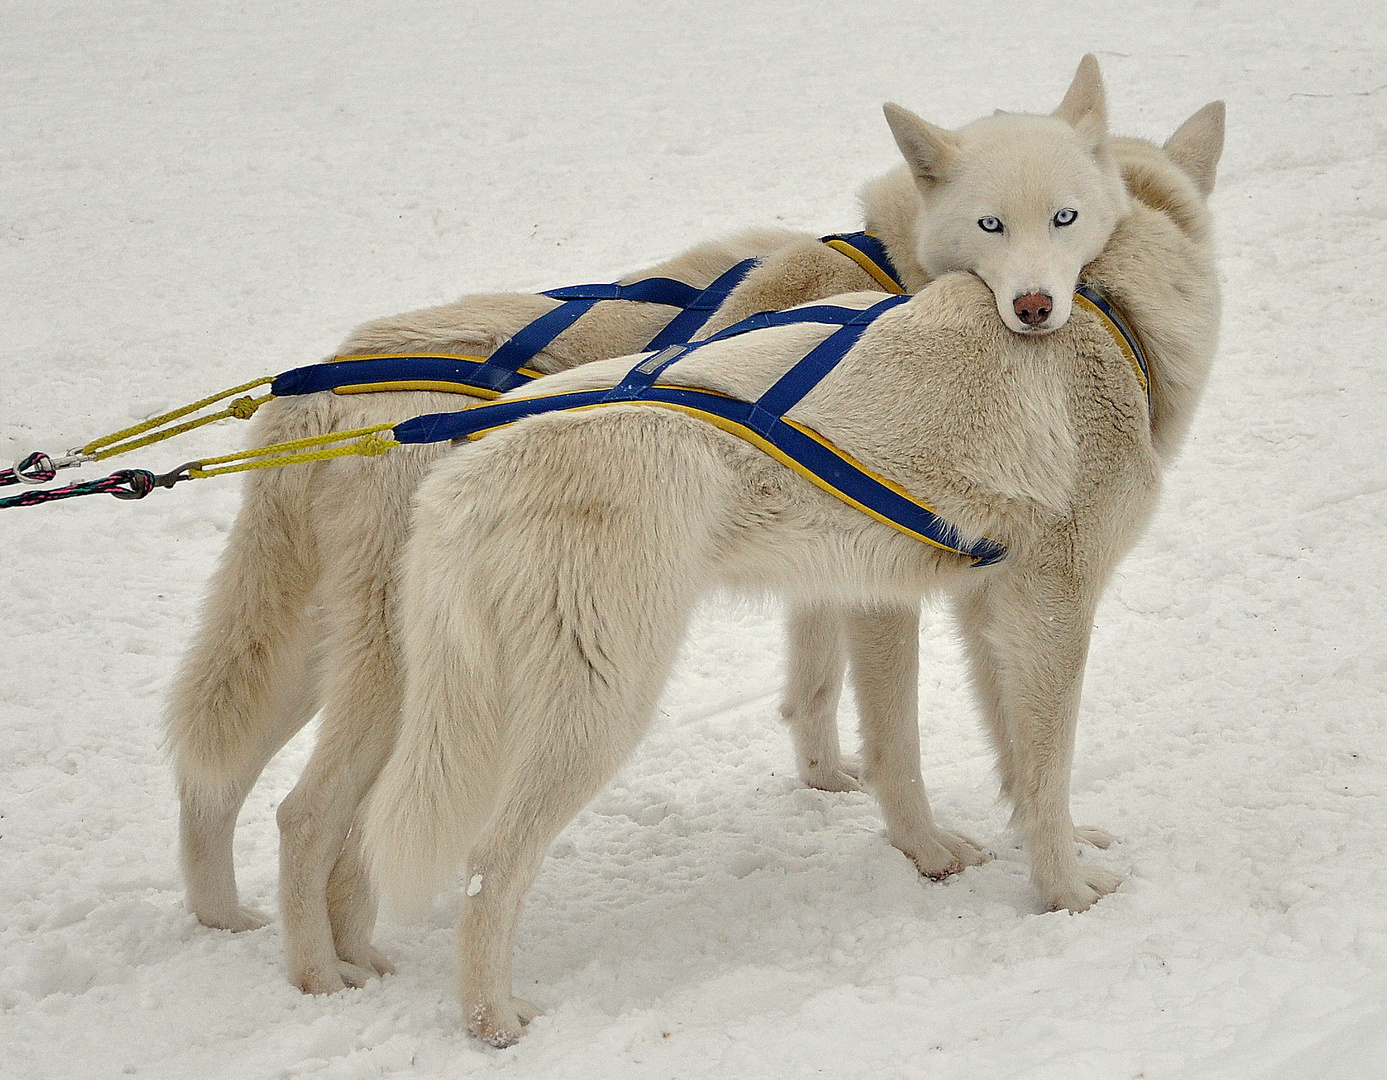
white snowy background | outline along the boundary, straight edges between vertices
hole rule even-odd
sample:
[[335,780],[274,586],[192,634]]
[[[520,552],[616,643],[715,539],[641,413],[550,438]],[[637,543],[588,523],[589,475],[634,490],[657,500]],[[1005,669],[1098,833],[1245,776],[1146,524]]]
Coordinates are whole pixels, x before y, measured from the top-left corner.
[[[532,894],[517,943],[517,990],[546,1009],[517,1047],[494,1052],[463,1035],[453,994],[450,908],[422,927],[384,923],[378,936],[400,974],[329,998],[304,998],[283,978],[279,924],[239,937],[201,927],[184,911],[175,850],[176,803],[161,748],[161,701],[238,502],[236,480],[199,481],[133,504],[100,496],[0,515],[0,1076],[20,1078],[148,1077],[915,1078],[1364,1080],[1387,1075],[1387,731],[1384,718],[1387,288],[1387,37],[1379,3],[1362,0],[952,4],[775,0],[444,3],[5,0],[0,9],[0,461],[36,448],[57,451],[224,386],[321,358],[359,321],[472,293],[606,280],[707,237],[767,223],[826,232],[856,227],[855,189],[897,160],[879,105],[890,98],[950,127],[997,108],[1049,111],[1086,50],[1101,58],[1116,131],[1161,138],[1209,99],[1228,101],[1228,144],[1214,197],[1226,299],[1223,347],[1198,420],[1148,536],[1122,566],[1101,607],[1086,685],[1074,787],[1075,818],[1121,836],[1114,849],[1082,855],[1126,876],[1122,888],[1082,916],[1041,913],[1003,814],[945,614],[931,613],[921,643],[925,775],[940,819],[986,842],[997,859],[945,883],[928,883],[890,846],[868,797],[803,789],[777,714],[783,634],[775,608],[715,599],[698,618],[649,740],[559,840]],[[274,910],[277,806],[306,758],[311,728],[273,763],[243,813],[236,854],[246,901]],[[159,470],[243,440],[232,422],[129,460]]]

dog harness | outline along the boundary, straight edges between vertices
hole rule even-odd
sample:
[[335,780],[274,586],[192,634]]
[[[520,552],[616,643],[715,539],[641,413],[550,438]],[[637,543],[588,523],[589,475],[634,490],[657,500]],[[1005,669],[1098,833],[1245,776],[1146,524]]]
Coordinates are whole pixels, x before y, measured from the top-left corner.
[[[992,565],[1005,557],[1006,547],[988,537],[968,544],[929,504],[859,462],[817,432],[783,416],[829,373],[876,318],[909,298],[900,293],[863,310],[824,305],[754,315],[700,343],[667,343],[669,326],[656,337],[646,356],[613,387],[483,403],[457,412],[424,415],[394,426],[390,435],[400,445],[477,438],[525,418],[549,412],[587,410],[615,404],[645,404],[676,410],[705,420],[749,442],[836,497],[897,530],[943,550],[969,558],[974,566]],[[762,397],[751,403],[708,390],[655,384],[655,379],[671,364],[705,344],[762,328],[814,322],[841,327],[790,368]],[[1096,316],[1131,366],[1150,406],[1150,390],[1144,351],[1120,310],[1094,286],[1080,283],[1075,302]],[[324,374],[335,375],[343,364],[371,364],[424,358],[360,358],[299,370],[307,375],[298,390],[297,371],[281,376],[272,389],[278,394],[342,388],[338,392],[363,392],[364,387],[403,388],[394,383],[322,383]],[[515,356],[530,358],[559,333],[546,326],[501,366],[518,387],[536,374],[512,365]],[[822,238],[830,247],[842,243],[876,265],[891,266],[879,241],[857,233],[851,246],[843,235]],[[637,286],[584,286],[554,292],[568,304],[583,303],[589,307],[599,299],[638,297],[612,295],[608,290],[633,289]],[[708,289],[720,289],[727,277],[745,275],[739,264]],[[484,363],[471,369],[469,385],[475,386]],[[534,322],[496,353],[520,340]],[[564,312],[563,306],[548,314],[554,317]],[[456,363],[459,358],[429,358]]]
[[[488,400],[542,375],[526,365],[561,333],[602,300],[625,300],[660,304],[681,310],[640,352],[656,351],[692,339],[758,261],[750,258],[731,267],[704,290],[670,278],[649,278],[629,284],[590,284],[555,289],[540,294],[563,302],[557,307],[529,323],[487,357],[432,353],[356,355],[339,357],[329,363],[299,367],[276,377],[269,391],[275,396],[293,396],[329,390],[341,394],[420,390],[456,393]],[[860,232],[822,236],[822,243],[854,260],[888,292],[904,294],[904,288],[882,242],[871,234]]]
[[1151,391],[1147,360],[1136,335],[1121,310],[1103,293],[1095,286],[1080,282],[1076,289],[1075,299],[1079,306],[1095,315],[1113,339],[1133,370],[1145,396],[1149,415],[1152,405]]
[[[640,352],[656,350],[693,338],[757,262],[750,258],[731,267],[704,290],[670,278],[650,278],[624,285],[619,283],[571,286],[542,294],[561,301],[558,306],[525,326],[488,357],[437,353],[354,355],[257,379],[147,419],[57,456],[35,451],[0,473],[0,487],[16,484],[42,485],[55,478],[59,471],[122,454],[228,417],[249,420],[261,405],[277,396],[294,396],[329,390],[342,394],[419,390],[448,392],[488,401],[543,374],[525,365],[596,304],[605,300],[625,300],[674,307],[678,312]],[[126,499],[141,499],[156,487],[170,487],[184,480],[258,468],[326,460],[340,456],[380,454],[395,444],[377,436],[391,426],[386,424],[349,432],[331,432],[243,452],[189,463],[160,476],[141,469],[122,470],[100,480],[0,499],[0,509],[104,492]],[[825,235],[820,241],[855,261],[885,290],[903,295],[904,289],[882,243],[870,234],[861,232]],[[243,394],[218,411],[186,419],[238,394]],[[254,398],[247,393],[269,384],[270,392]]]
[[[843,252],[881,280],[868,264],[875,265],[899,293],[864,310],[822,305],[753,316],[699,343],[682,343],[671,340],[697,331],[755,262],[749,259],[728,270],[704,291],[670,279],[649,279],[629,285],[590,285],[550,291],[561,305],[528,325],[488,358],[432,354],[342,358],[248,383],[105,437],[58,460],[36,452],[0,475],[0,484],[47,482],[60,469],[131,450],[231,414],[247,420],[269,398],[331,390],[346,393],[417,389],[444,390],[490,400],[541,375],[523,365],[599,300],[626,299],[668,304],[682,310],[649,344],[648,352],[614,387],[502,401],[487,400],[461,411],[420,416],[402,423],[322,435],[190,463],[161,476],[142,470],[124,470],[100,480],[0,500],[2,508],[104,491],[129,500],[194,477],[357,454],[374,455],[403,444],[475,438],[529,416],[561,410],[582,410],[614,404],[647,404],[695,415],[751,443],[839,499],[899,531],[985,567],[1005,557],[1005,547],[988,537],[969,544],[924,501],[869,469],[810,428],[783,416],[830,372],[875,319],[907,299],[879,240],[860,233],[825,236],[821,241]],[[705,344],[760,328],[820,322],[839,326],[753,403],[697,388],[655,385],[655,379],[672,363]],[[1150,407],[1151,395],[1145,354],[1120,309],[1095,286],[1080,284],[1074,300],[1097,316],[1130,364]],[[272,381],[270,395],[238,399],[221,412],[150,435],[142,434],[232,395]],[[354,439],[350,445],[325,447]]]
[[[754,315],[701,342],[670,345],[641,360],[613,387],[490,402],[458,412],[417,417],[393,428],[393,438],[402,444],[477,438],[530,416],[559,411],[579,411],[617,404],[649,404],[694,415],[746,440],[834,496],[883,523],[945,551],[971,558],[973,567],[991,565],[1006,557],[1005,546],[989,538],[964,543],[953,525],[941,519],[931,505],[861,463],[816,432],[784,415],[826,377],[876,318],[910,298],[897,294],[864,310],[824,305]],[[704,345],[762,328],[804,323],[834,324],[840,327],[799,361],[753,403],[708,390],[654,384],[666,367]],[[1120,309],[1096,287],[1082,282],[1076,292],[1078,305],[1096,315],[1130,365],[1150,407],[1150,383],[1144,351]]]
[[[1004,557],[1006,548],[992,539],[964,542],[953,525],[941,519],[930,505],[864,465],[813,430],[784,416],[829,373],[877,318],[910,298],[899,294],[863,310],[826,305],[755,315],[699,343],[672,345],[640,360],[615,386],[484,403],[459,412],[420,416],[393,427],[393,438],[402,444],[477,438],[531,416],[560,411],[580,411],[620,404],[653,405],[693,415],[744,439],[842,501],[897,530],[943,550],[970,558],[975,566],[991,565]],[[671,364],[702,346],[757,329],[817,322],[839,327],[784,374],[756,401],[745,401],[706,389],[654,384],[656,378]]]

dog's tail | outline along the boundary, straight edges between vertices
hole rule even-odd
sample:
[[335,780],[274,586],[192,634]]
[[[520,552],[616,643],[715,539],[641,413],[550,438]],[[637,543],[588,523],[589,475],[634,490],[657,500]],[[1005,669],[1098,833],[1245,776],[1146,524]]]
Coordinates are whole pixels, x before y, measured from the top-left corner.
[[386,909],[409,918],[426,912],[436,895],[452,881],[458,867],[467,859],[472,841],[488,815],[496,797],[495,769],[478,760],[477,745],[445,727],[407,722],[406,733],[373,787],[362,820],[363,846],[374,887]]
[[504,762],[496,692],[489,681],[497,666],[484,615],[476,611],[468,590],[449,580],[448,559],[434,566],[415,554],[423,543],[417,534],[406,549],[399,626],[406,660],[406,683],[400,729],[392,755],[373,785],[361,819],[363,848],[375,889],[387,908],[406,917],[425,913],[437,893],[449,884],[495,804]]
[[172,686],[166,710],[167,740],[186,814],[235,812],[267,758],[316,712],[317,694],[313,660],[315,631],[308,601],[319,572],[308,516],[307,470],[276,469],[251,472],[228,545],[213,576],[197,631]]
[[363,847],[374,887],[386,908],[409,918],[426,912],[436,895],[452,881],[458,867],[467,859],[472,842],[490,814],[496,800],[501,766],[494,712],[477,700],[471,680],[454,681],[444,676],[407,695],[402,728],[394,752],[372,788],[362,819]]

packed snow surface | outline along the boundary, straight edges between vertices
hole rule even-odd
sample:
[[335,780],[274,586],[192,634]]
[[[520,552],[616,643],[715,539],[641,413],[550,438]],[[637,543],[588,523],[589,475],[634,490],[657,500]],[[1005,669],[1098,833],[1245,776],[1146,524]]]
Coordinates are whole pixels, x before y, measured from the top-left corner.
[[[930,612],[921,641],[925,776],[940,820],[985,842],[997,858],[940,884],[923,880],[893,847],[868,797],[806,790],[777,717],[783,630],[774,602],[713,598],[699,614],[648,741],[556,843],[527,905],[516,948],[516,990],[545,1009],[518,1046],[497,1052],[465,1036],[453,990],[452,897],[424,926],[383,923],[377,937],[400,973],[330,997],[305,998],[283,978],[279,924],[241,936],[204,928],[185,911],[176,860],[176,802],[162,748],[161,702],[238,503],[236,480],[204,480],[133,503],[98,497],[0,513],[0,1074],[13,1078],[164,1077],[851,1078],[1361,1080],[1387,1075],[1387,728],[1384,721],[1387,261],[1387,36],[1376,1],[920,4],[770,0],[460,3],[6,0],[0,27],[0,460],[68,447],[219,388],[325,357],[357,322],[470,293],[608,280],[702,239],[759,224],[832,232],[856,227],[855,189],[898,160],[879,105],[893,99],[948,127],[998,108],[1048,112],[1089,49],[1102,61],[1114,129],[1161,139],[1209,99],[1228,101],[1228,142],[1214,198],[1227,309],[1219,359],[1198,419],[1151,528],[1105,594],[1088,669],[1073,787],[1074,817],[1122,839],[1084,857],[1125,876],[1122,888],[1082,916],[1042,913],[1006,821],[945,612]],[[236,853],[244,899],[275,910],[276,808],[311,749],[311,727],[274,761],[244,809]],[[158,470],[241,443],[231,421],[128,460]]]

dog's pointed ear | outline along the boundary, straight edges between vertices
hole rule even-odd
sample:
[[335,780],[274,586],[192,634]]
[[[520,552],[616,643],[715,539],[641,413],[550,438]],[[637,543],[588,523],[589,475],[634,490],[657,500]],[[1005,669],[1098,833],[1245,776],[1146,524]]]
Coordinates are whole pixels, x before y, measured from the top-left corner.
[[1164,145],[1164,150],[1174,162],[1189,174],[1202,194],[1207,197],[1214,189],[1217,167],[1223,150],[1225,133],[1225,106],[1223,101],[1214,101],[1204,106],[1183,123]]
[[1104,87],[1096,56],[1087,53],[1081,60],[1073,80],[1062,101],[1052,115],[1065,121],[1073,127],[1095,152],[1100,148],[1107,135],[1107,123]]
[[946,173],[957,152],[958,140],[954,134],[930,124],[908,110],[889,102],[884,104],[883,111],[897,143],[918,185],[928,187],[944,179]]

